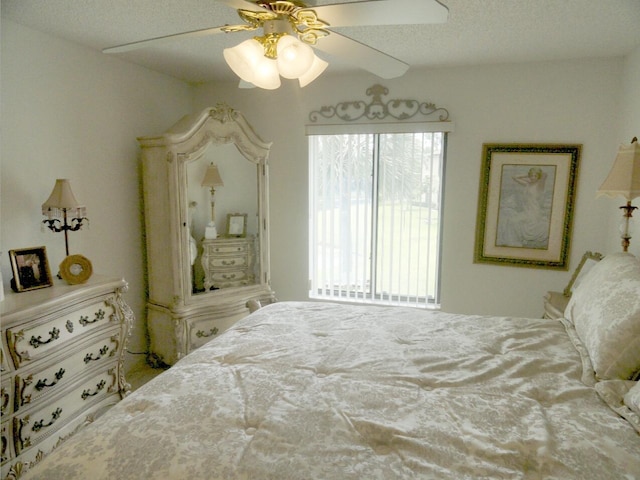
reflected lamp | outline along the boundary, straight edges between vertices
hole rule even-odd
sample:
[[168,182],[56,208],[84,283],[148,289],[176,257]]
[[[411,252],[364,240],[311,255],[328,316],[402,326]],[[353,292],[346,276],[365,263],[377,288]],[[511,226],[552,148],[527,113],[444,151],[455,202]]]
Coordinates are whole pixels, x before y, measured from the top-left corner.
[[210,222],[208,224],[205,229],[205,239],[213,239],[217,238],[217,232],[215,224],[215,205],[214,201],[215,189],[217,187],[224,186],[223,182],[216,164],[211,163],[207,168],[201,184],[201,186],[210,188],[209,192],[210,196],[211,212]]

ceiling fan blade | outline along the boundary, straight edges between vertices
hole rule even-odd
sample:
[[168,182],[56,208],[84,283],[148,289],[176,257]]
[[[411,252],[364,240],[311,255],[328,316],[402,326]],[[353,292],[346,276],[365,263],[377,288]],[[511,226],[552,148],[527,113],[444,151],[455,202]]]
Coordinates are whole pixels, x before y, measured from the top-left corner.
[[137,49],[153,45],[157,45],[178,39],[202,36],[206,36],[219,33],[223,33],[223,29],[228,26],[218,26],[220,27],[215,27],[173,34],[132,42],[116,46],[105,48],[101,51],[104,53],[119,53]]
[[317,49],[341,59],[345,60],[349,63],[372,73],[382,78],[389,79],[401,76],[408,70],[409,65],[395,58],[369,46],[347,37],[332,31],[330,35],[322,38],[318,42],[314,47]]
[[355,26],[395,25],[431,24],[448,22],[448,8],[436,0],[380,0],[366,1],[344,3],[312,7],[319,19],[327,23],[332,27]]

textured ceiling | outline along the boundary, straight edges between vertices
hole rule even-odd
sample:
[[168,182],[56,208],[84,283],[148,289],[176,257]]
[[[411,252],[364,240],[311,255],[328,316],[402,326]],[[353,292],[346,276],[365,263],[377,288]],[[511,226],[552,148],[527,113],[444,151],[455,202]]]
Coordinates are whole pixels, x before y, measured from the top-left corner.
[[[537,61],[627,55],[640,45],[640,0],[439,0],[450,9],[447,24],[385,27],[381,26],[340,28],[336,31],[391,55],[415,67],[428,66],[454,66],[474,64]],[[223,25],[241,23],[235,10],[215,0],[1,0],[1,17],[97,50],[129,42],[186,31]],[[112,55],[192,83],[237,79],[223,61],[222,50],[250,37],[251,33],[243,32],[177,40],[160,45]],[[321,55],[331,63],[327,73],[349,70],[350,66],[336,58]],[[333,4],[337,1],[318,0],[308,5]]]

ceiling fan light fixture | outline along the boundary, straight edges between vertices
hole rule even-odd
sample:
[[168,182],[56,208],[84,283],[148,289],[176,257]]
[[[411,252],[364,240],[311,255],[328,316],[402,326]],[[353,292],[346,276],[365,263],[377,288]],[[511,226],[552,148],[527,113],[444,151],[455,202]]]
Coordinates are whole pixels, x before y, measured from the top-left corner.
[[249,39],[231,48],[227,48],[223,50],[223,55],[226,62],[235,74],[239,76],[242,80],[253,83],[253,78],[257,69],[256,67],[264,57],[264,51],[262,46],[256,39]]
[[292,79],[297,79],[306,73],[311,67],[314,61],[315,55],[312,48],[295,37],[291,35],[285,35],[279,39],[277,46],[277,64],[280,75],[285,78]]
[[280,87],[281,83],[276,60],[270,59],[264,56],[262,56],[259,62],[255,63],[252,79],[249,81],[260,88],[272,90]]
[[314,55],[313,63],[309,69],[302,75],[298,79],[301,89],[307,85],[315,80],[319,76],[321,75],[328,66],[328,62],[325,61]]

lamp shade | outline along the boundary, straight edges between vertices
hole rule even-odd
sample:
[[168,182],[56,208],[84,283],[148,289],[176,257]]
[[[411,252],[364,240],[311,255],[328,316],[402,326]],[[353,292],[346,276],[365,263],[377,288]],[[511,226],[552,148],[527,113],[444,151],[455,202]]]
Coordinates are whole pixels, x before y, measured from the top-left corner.
[[619,149],[612,168],[608,176],[597,191],[597,196],[606,195],[612,197],[621,196],[630,201],[640,195],[640,145],[635,137],[630,145],[620,145]]
[[218,169],[217,165],[212,164],[208,166],[201,184],[201,186],[206,187],[214,187],[223,186],[223,182]]
[[308,71],[298,78],[301,89],[307,85],[313,81],[328,67],[328,63],[318,57],[314,53],[314,59],[312,64]]
[[48,199],[42,205],[43,210],[51,208],[70,209],[81,207],[81,206],[75,197],[71,189],[69,179],[57,179],[53,189]]
[[315,56],[312,48],[308,45],[302,42],[292,35],[286,35],[279,39],[277,46],[277,65],[280,75],[285,78],[292,79],[296,79],[308,71],[312,65]]
[[278,70],[276,60],[270,59],[262,55],[262,57],[255,66],[254,74],[251,83],[261,88],[271,90],[279,88],[281,84],[280,76]]
[[253,83],[253,78],[255,73],[256,65],[264,54],[264,50],[261,44],[256,39],[249,39],[232,48],[223,49],[223,55],[227,63],[234,73],[247,82]]

